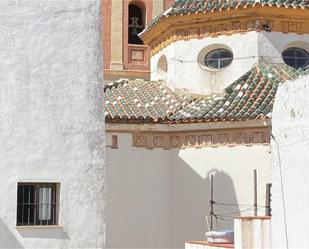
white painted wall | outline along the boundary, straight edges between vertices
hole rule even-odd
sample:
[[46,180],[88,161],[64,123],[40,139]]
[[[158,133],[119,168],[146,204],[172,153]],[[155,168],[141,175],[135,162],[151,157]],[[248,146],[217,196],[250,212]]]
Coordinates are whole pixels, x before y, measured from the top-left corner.
[[[169,150],[159,149],[148,149],[132,147],[132,135],[128,133],[107,133],[108,145],[110,141],[110,136],[114,134],[118,136],[119,145],[118,149],[107,148],[107,248],[183,248],[185,241],[205,239],[204,235],[207,230],[205,216],[209,214],[210,186],[210,174],[215,172],[215,201],[222,202],[253,205],[253,168],[258,170],[259,193],[258,198],[259,205],[264,205],[265,184],[270,181],[270,148],[266,145],[203,148],[173,149]],[[234,227],[231,219],[227,224],[221,220],[220,224],[224,227]],[[235,212],[220,208],[214,209],[218,213]]]
[[[266,217],[256,217],[250,216],[252,217],[241,217],[243,218],[238,217],[234,219],[234,244],[233,248],[238,249],[267,249],[271,248],[270,245],[270,218]],[[185,249],[214,249],[231,248],[229,244],[223,245],[225,244],[220,244],[216,246],[216,244],[207,243],[206,241],[189,241],[185,243]]]
[[[154,80],[160,79],[161,76],[157,69],[158,62],[162,55],[166,56],[168,64],[168,68],[167,75],[163,78],[167,80],[169,86],[176,88],[185,88],[192,92],[203,94],[207,94],[222,93],[223,89],[229,85],[251,69],[253,65],[259,62],[279,63],[283,63],[281,55],[282,51],[287,47],[296,46],[304,48],[309,52],[309,35],[286,34],[279,32],[258,32],[253,31],[242,34],[222,35],[215,37],[208,37],[201,39],[194,39],[177,41],[169,45],[151,58],[151,79]],[[223,45],[229,48],[233,53],[234,59],[231,65],[221,71],[216,71],[201,67],[198,61],[198,55],[203,48],[216,45],[219,47]]]
[[[155,81],[158,77],[157,70],[157,63],[161,56],[165,55],[167,59],[168,65],[167,80],[169,85],[175,88],[186,88],[193,92],[206,94],[215,93],[219,93],[227,86],[235,80],[241,75],[250,69],[252,65],[257,62],[257,57],[254,58],[258,52],[257,43],[257,32],[250,32],[245,34],[238,34],[226,36],[210,37],[202,39],[196,39],[176,41],[165,48],[151,58],[151,79]],[[203,48],[214,44],[223,44],[227,46],[232,50],[235,59],[229,67],[222,71],[215,71],[201,67],[197,60],[199,53]],[[244,43],[238,42],[242,39],[247,42],[245,47]],[[239,59],[243,57],[253,57],[253,58]]]
[[[100,0],[86,0],[47,1],[25,0],[15,1],[4,0],[0,1],[0,77],[1,81],[0,102],[0,196],[1,200],[0,211],[0,248],[103,248],[105,234],[104,213],[105,199],[104,140],[104,113],[102,109],[103,93],[101,66],[100,31]],[[60,182],[60,203],[59,226],[40,228],[28,227],[20,228],[16,227],[17,182]]]
[[309,34],[304,34],[300,35],[291,33],[271,32],[261,32],[258,36],[258,51],[259,57],[260,62],[277,63],[284,63],[282,56],[282,52],[289,47],[299,47],[304,49],[309,52]]
[[271,219],[264,217],[245,217],[241,218],[234,218],[234,249],[267,249],[271,248],[270,238],[271,224]]
[[[149,150],[132,147],[132,138],[131,134],[118,134],[119,149],[107,149],[107,248],[166,248],[170,247],[170,171],[168,166],[170,158],[168,150]],[[111,137],[107,135],[107,140]]]
[[[272,127],[274,138],[271,145],[273,158],[272,159],[272,211],[273,215],[272,220],[272,248],[286,248],[286,230],[289,248],[308,248],[309,241],[308,232],[309,217],[308,213],[309,205],[309,191],[308,187],[309,171],[308,165],[309,157],[309,113],[308,106],[309,102],[308,98],[309,92],[309,76],[291,82],[287,82],[279,87],[276,97],[273,113],[272,123]],[[284,207],[286,212],[286,220],[284,217]],[[280,167],[282,171],[282,178],[280,175]],[[283,195],[282,194],[281,181],[283,186]],[[284,229],[286,224],[287,230]],[[283,204],[283,198],[284,196],[284,205]]]

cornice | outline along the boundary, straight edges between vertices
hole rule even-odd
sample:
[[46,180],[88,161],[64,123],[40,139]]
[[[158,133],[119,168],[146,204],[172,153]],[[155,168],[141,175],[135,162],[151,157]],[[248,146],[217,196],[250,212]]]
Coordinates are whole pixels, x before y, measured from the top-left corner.
[[135,147],[150,149],[155,149],[159,148],[163,149],[184,148],[218,147],[227,146],[237,146],[242,145],[249,146],[257,144],[265,145],[269,145],[270,141],[270,120],[249,120],[251,121],[235,122],[223,122],[204,124],[173,124],[175,125],[159,124],[154,125],[146,124],[141,125],[123,124],[106,124],[106,133],[110,134],[114,137],[124,133],[131,134],[132,138],[132,146]]
[[165,149],[180,148],[190,148],[213,147],[231,146],[248,145],[260,144],[269,145],[270,141],[270,136],[269,129],[265,128],[234,129],[226,130],[211,130],[202,132],[193,131],[166,133],[153,132],[143,133],[136,133],[132,134],[133,147],[138,147],[150,149],[161,148]]
[[263,120],[251,120],[234,122],[230,121],[219,122],[201,123],[174,124],[132,124],[110,123],[105,123],[106,132],[127,133],[135,133],[136,131],[145,132],[150,132],[148,131],[157,132],[165,132],[169,133],[174,132],[197,131],[216,130],[240,129],[251,128],[269,127],[271,122],[270,118]]
[[182,16],[172,16],[164,19],[153,27],[151,30],[142,36],[145,43],[151,46],[151,55],[155,54],[172,43],[179,40],[200,39],[207,37],[214,37],[220,35],[231,35],[239,32],[239,34],[251,31],[271,31],[287,33],[309,34],[309,10],[297,9],[290,9],[256,6],[243,9],[235,9],[227,11],[218,12],[193,14]]

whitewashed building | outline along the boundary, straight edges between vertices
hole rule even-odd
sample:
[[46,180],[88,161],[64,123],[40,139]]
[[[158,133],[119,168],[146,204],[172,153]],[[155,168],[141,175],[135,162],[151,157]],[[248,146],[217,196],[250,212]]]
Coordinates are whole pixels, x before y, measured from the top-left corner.
[[[120,79],[105,87],[105,94],[107,145],[107,190],[107,246],[113,248],[182,248],[186,240],[203,240],[208,227],[204,217],[209,216],[210,186],[210,176],[214,173],[215,229],[232,227],[232,217],[241,214],[252,214],[253,196],[253,170],[258,169],[258,215],[264,215],[265,197],[265,184],[271,182],[270,122],[274,99],[279,84],[306,74],[309,58],[309,17],[308,2],[252,1],[200,1],[178,0],[172,7],[153,20],[139,36],[151,47],[151,81]],[[226,208],[227,203],[235,208]]]
[[105,157],[104,114],[102,109],[103,97],[102,67],[101,63],[100,0],[33,1],[29,0],[14,1],[2,0],[0,4],[0,76],[1,80],[0,105],[0,196],[1,200],[0,211],[0,248],[103,248],[105,239],[105,172],[104,167]]
[[309,128],[309,115],[307,106],[309,90],[309,77],[305,76],[293,81],[286,82],[279,87],[273,111],[272,128],[273,133],[271,145],[272,145],[272,174],[273,190],[272,199],[273,207],[272,228],[271,226],[272,235],[271,239],[272,243],[272,248],[308,248],[309,239],[307,235],[309,218],[307,212],[309,207],[307,182],[309,178],[308,164]]

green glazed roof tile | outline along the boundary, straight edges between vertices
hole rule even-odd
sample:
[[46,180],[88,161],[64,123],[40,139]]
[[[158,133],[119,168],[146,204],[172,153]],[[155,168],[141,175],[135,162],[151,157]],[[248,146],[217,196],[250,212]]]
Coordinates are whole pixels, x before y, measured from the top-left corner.
[[161,122],[178,123],[195,121],[200,122],[233,121],[256,119],[264,119],[270,117],[275,96],[279,83],[295,79],[303,75],[309,74],[309,69],[295,69],[282,64],[272,65],[260,64],[255,66],[236,81],[226,88],[223,96],[213,96],[199,95],[174,91],[161,82],[154,81],[134,80],[120,80],[109,85],[105,86],[105,106],[106,122],[116,121],[125,122],[133,121],[138,122]]
[[303,1],[295,0],[285,0],[287,1],[279,0],[229,0],[231,1],[223,0],[176,0],[175,2],[169,10],[164,12],[158,16],[154,19],[152,21],[141,34],[142,35],[146,33],[154,27],[158,23],[162,20],[171,16],[187,15],[187,14],[211,12],[219,10],[237,8],[241,7],[245,8],[248,6],[254,6],[258,4],[262,6],[272,6],[288,8],[296,8],[309,9],[309,0],[301,0]]

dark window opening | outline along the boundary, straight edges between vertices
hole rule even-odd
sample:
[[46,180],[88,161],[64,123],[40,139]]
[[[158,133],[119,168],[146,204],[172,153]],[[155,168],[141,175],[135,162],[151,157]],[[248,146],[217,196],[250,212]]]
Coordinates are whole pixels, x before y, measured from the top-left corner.
[[306,50],[299,48],[295,47],[291,47],[283,51],[282,56],[285,63],[290,66],[296,68],[301,68],[305,67],[309,65],[309,54]]
[[17,226],[29,226],[52,225],[58,225],[57,212],[58,214],[57,205],[57,183],[18,183],[17,196]]
[[128,29],[128,43],[131,44],[143,44],[143,41],[139,38],[138,34],[144,29],[143,14],[142,10],[137,6],[132,4],[130,4],[129,7],[129,17],[128,24],[129,22]]
[[233,53],[226,49],[215,49],[207,54],[204,59],[204,62],[207,67],[214,69],[220,69],[224,68],[228,66],[232,63],[233,59]]

